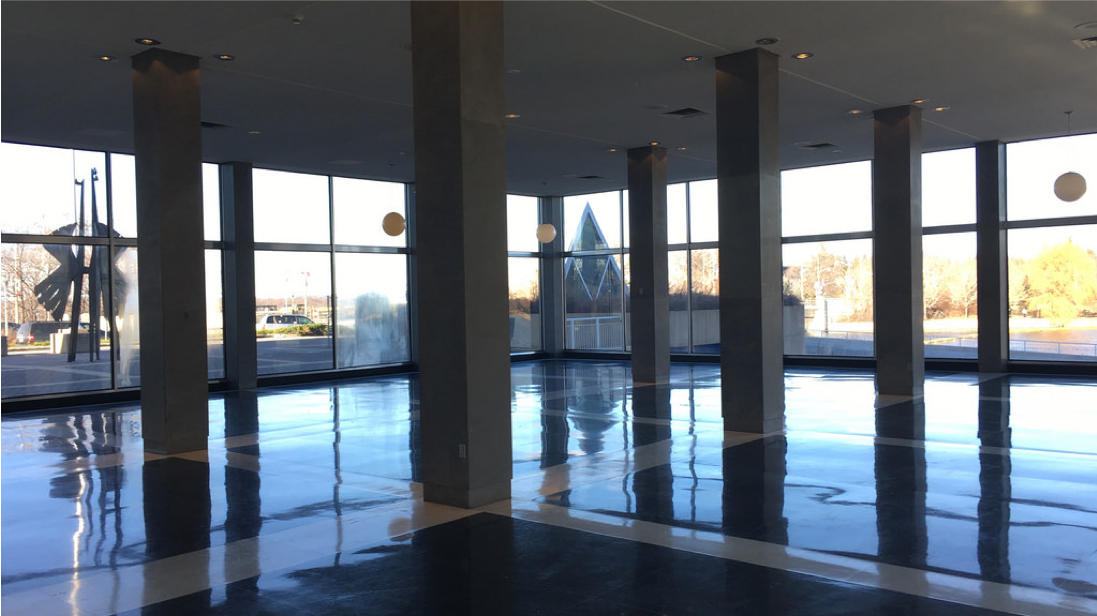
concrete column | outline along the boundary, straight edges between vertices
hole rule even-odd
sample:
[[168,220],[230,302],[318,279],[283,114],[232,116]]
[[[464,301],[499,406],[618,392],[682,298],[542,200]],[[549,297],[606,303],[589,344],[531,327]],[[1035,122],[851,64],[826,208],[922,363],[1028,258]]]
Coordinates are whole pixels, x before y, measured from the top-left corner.
[[222,229],[224,245],[223,257],[225,289],[224,304],[224,344],[226,378],[233,389],[254,389],[257,385],[257,356],[255,326],[255,255],[252,164],[233,162],[220,165],[220,190],[222,206]]
[[874,225],[874,317],[877,364],[876,384],[878,395],[922,396],[924,384],[924,357],[922,296],[921,111],[919,107],[909,105],[874,111],[873,209]]
[[721,376],[724,425],[726,430],[763,433],[784,428],[784,398],[781,277],[780,192],[778,122],[778,56],[760,48],[716,58],[717,161],[719,232]]
[[565,348],[564,327],[564,281],[562,253],[564,249],[563,208],[563,198],[559,196],[545,196],[540,198],[541,222],[553,225],[557,232],[555,239],[551,242],[542,245],[540,305],[541,313],[543,350],[550,355],[559,356]]
[[633,381],[645,383],[668,383],[670,369],[667,216],[666,161],[666,150],[658,146],[647,146],[628,150],[628,185],[630,240],[630,286],[632,369]]
[[201,129],[198,58],[156,48],[132,57],[132,72],[139,269],[140,351],[142,427],[146,452],[166,454],[205,449],[208,441],[208,385],[206,335]]
[[1008,358],[1008,288],[1006,231],[1003,224],[1006,220],[1006,149],[1004,143],[997,141],[976,143],[977,233],[978,367],[980,372],[1000,373],[1005,371]]
[[425,500],[470,508],[510,497],[511,449],[508,301],[502,4],[489,2],[422,2],[410,2],[412,26],[419,304],[422,468]]

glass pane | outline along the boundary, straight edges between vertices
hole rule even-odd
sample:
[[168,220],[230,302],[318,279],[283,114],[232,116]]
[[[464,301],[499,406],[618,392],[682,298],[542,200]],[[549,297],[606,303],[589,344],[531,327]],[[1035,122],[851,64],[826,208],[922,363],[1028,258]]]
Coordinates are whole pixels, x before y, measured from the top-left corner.
[[[105,172],[105,153],[2,143],[0,147],[0,157],[2,161],[3,207],[0,228],[5,233],[50,234],[73,236],[106,236],[107,210]],[[93,217],[98,218],[99,226],[93,227]]]
[[977,358],[978,351],[976,237],[974,233],[923,236],[923,304],[925,356],[931,358]]
[[689,347],[689,292],[688,251],[670,251],[668,255],[668,276],[670,347],[671,353],[689,353]]
[[539,202],[536,197],[513,195],[507,194],[507,201],[508,251],[523,252],[537,252],[541,250],[540,245],[536,237],[536,232],[539,222],[538,208]]
[[621,244],[621,193],[617,191],[603,193],[564,197],[564,212],[565,250],[570,251],[596,250],[610,248],[619,248]]
[[338,295],[337,309],[338,363],[339,368],[406,362],[410,360],[409,341],[409,323],[407,299],[407,256],[400,254],[337,253],[336,258],[336,287]]
[[312,175],[255,169],[253,173],[253,197],[255,242],[330,244],[328,184],[327,176]]
[[541,316],[539,300],[539,279],[540,259],[533,257],[510,257],[508,261],[509,287],[509,326],[510,346],[512,351],[528,351],[541,349]]
[[628,224],[629,220],[629,194],[627,190],[621,192],[622,213],[623,247],[628,248],[630,244],[630,225]]
[[406,219],[405,184],[397,183],[334,177],[333,182],[334,242],[340,244],[403,247],[407,245],[407,232],[394,237],[387,234],[383,228],[384,216],[395,211]]
[[873,338],[873,280],[871,239],[814,243],[784,244],[783,249],[784,287],[789,296],[803,299],[804,317],[802,352],[799,328],[794,327],[796,320],[786,313],[785,322],[785,353],[792,355],[828,355],[870,357],[874,355]]
[[1007,239],[1009,259],[1010,359],[1097,362],[1097,224],[1080,226],[1009,230]]
[[121,237],[133,238],[137,236],[135,158],[131,155],[111,153],[110,157],[111,169],[111,203],[114,227]]
[[667,185],[667,225],[668,245],[683,244],[688,241],[687,232],[688,220],[686,202],[686,183]]
[[202,168],[203,190],[204,238],[209,241],[221,241],[221,213],[219,168],[217,164],[203,163]]
[[224,351],[224,332],[222,270],[221,251],[217,250],[205,250],[207,339],[208,363],[208,375],[210,379],[224,378],[225,374]]
[[[1097,215],[1097,154],[1097,133],[1075,136],[1007,144],[1007,212],[1009,220],[1041,219],[1072,216]],[[1080,173],[1088,183],[1088,189],[1080,199],[1072,202],[1061,201],[1054,195],[1054,186],[1057,179],[1066,172]]]
[[922,223],[924,227],[959,224],[972,224],[976,222],[976,195],[975,152],[974,147],[948,151],[925,154],[921,158],[922,170]]
[[622,297],[625,281],[620,262],[611,254],[566,258],[564,264],[565,321],[565,348],[580,349],[621,350],[624,345],[624,321],[622,313]]
[[[8,397],[110,388],[109,313],[101,278],[81,275],[78,268],[94,268],[106,274],[106,248],[100,247],[61,245],[3,244],[2,248],[4,292],[4,323],[9,343],[9,354],[2,358],[3,379],[0,385],[0,396]],[[73,322],[74,305],[78,317],[74,337]],[[74,280],[79,282],[79,297],[73,293]]]
[[691,301],[692,307],[693,353],[718,354],[720,350],[719,323],[719,269],[717,249],[691,250],[692,294]]
[[259,374],[311,371],[333,368],[332,341],[327,315],[331,313],[331,293],[330,260],[329,253],[257,251],[255,256],[257,353]]
[[852,163],[831,165],[784,171],[781,174],[782,235],[786,237],[872,230],[872,190],[871,163],[867,161]]
[[695,243],[699,242],[718,241],[718,185],[716,180],[703,181],[691,182],[689,186],[690,210],[690,240]]
[[132,246],[115,249],[116,273],[116,282],[113,289],[116,315],[115,322],[117,329],[116,342],[118,350],[115,355],[116,387],[136,387],[140,385],[140,327],[138,265],[138,250]]

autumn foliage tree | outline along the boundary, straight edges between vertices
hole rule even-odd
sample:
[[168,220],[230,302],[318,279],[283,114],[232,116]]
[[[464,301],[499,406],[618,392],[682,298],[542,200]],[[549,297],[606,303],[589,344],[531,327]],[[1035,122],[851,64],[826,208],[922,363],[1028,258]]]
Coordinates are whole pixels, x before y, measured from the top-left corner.
[[1029,310],[1038,310],[1040,315],[1048,320],[1053,327],[1067,327],[1085,309],[1094,307],[1097,302],[1097,254],[1083,249],[1069,239],[1062,243],[1045,247],[1036,258],[1024,264],[1024,274],[1028,289],[1027,306]]

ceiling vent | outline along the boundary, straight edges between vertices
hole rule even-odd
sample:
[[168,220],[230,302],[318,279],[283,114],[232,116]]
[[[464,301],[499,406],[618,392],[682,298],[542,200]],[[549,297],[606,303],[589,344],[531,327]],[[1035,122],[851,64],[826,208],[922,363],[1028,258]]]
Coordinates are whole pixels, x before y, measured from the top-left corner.
[[1097,47],[1097,36],[1096,36],[1072,40],[1080,48],[1084,50],[1087,49],[1091,49]]
[[583,176],[578,176],[578,179],[593,180],[598,180],[605,179],[604,177],[595,175],[587,175]]
[[709,113],[692,107],[684,108],[666,112],[662,116],[673,119],[685,119],[711,115]]
[[822,143],[812,143],[799,146],[804,149],[811,150],[832,150],[838,147],[834,144],[824,142]]
[[201,124],[202,128],[216,130],[228,128],[228,125],[217,123],[216,122],[202,121]]

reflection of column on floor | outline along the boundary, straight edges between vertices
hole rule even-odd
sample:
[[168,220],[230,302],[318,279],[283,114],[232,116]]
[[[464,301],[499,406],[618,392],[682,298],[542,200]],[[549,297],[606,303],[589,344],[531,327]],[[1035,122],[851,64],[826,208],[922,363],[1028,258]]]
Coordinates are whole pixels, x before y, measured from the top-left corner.
[[[419,563],[424,563],[427,592],[421,593],[411,605],[424,608],[408,612],[427,614],[480,614],[484,615],[522,613],[515,603],[521,599],[513,590],[515,565],[514,560],[514,532],[512,519],[493,515],[489,517],[477,516],[462,519],[446,526],[443,533],[427,531],[413,536],[413,547],[424,556],[415,560]],[[526,606],[529,612],[535,612],[534,606]],[[409,577],[414,580],[419,576],[413,574]]]
[[411,482],[422,482],[421,467],[421,424],[419,414],[419,403],[420,397],[419,380],[417,375],[412,375],[408,380],[409,394],[409,435],[408,440],[409,460],[411,471]]
[[542,469],[564,464],[568,461],[568,446],[569,430],[567,422],[567,400],[564,387],[565,371],[563,362],[551,361],[538,363],[534,368],[535,377],[539,382],[541,406],[541,458],[540,465]]
[[[146,555],[153,561],[193,552],[202,552],[208,557],[210,544],[211,516],[210,476],[208,464],[176,458],[166,458],[145,461],[142,471],[142,480],[146,547]],[[194,584],[198,581],[205,590],[180,598],[173,606],[179,614],[193,614],[206,613],[210,610],[212,591],[209,587],[209,564],[202,566],[192,563],[195,578],[205,575],[205,580],[187,580]],[[160,586],[165,581],[154,577],[145,579],[143,604],[155,603],[161,599],[158,593],[168,590]],[[147,573],[152,574],[157,568],[144,568]]]
[[[636,501],[636,511],[639,518],[669,524],[674,520],[674,480],[671,462],[671,448],[667,442],[660,446],[649,448],[652,455],[650,467],[633,473],[633,491]],[[664,384],[658,385],[634,386],[632,390],[633,442],[636,447],[656,444],[671,439],[672,431],[669,424],[671,386]],[[654,422],[644,421],[645,419],[658,420]]]
[[772,436],[723,449],[723,488],[722,501],[724,534],[784,545],[788,545],[788,521],[784,514],[785,483],[787,472],[786,456],[788,444],[785,436]]
[[[225,492],[227,509],[224,527],[226,544],[259,536],[262,525],[260,488],[262,480],[258,471],[225,464]],[[225,438],[239,435],[258,434],[259,429],[257,396],[253,390],[236,392],[226,395],[225,404]],[[226,604],[241,605],[240,600],[258,596],[258,577],[244,579],[226,586]],[[231,551],[225,550],[225,572],[243,566],[259,571],[258,550]],[[248,449],[249,454],[259,457],[259,443]],[[248,563],[240,563],[241,557],[250,559]]]
[[[875,467],[878,555],[881,561],[909,568],[924,569],[926,565],[928,546],[926,518],[926,456],[924,448],[902,445],[890,445],[876,444],[875,449]],[[883,569],[880,576],[886,577],[889,570]]]
[[[1011,515],[1010,502],[1012,494],[1011,473],[1011,458],[1009,454],[986,451],[979,451],[980,471],[980,496],[978,506],[978,522],[979,526],[977,554],[981,574],[984,579],[1001,583],[1011,583],[1009,536]],[[1011,446],[1009,383],[1007,377],[990,379],[979,384],[979,439],[983,447],[1006,448]]]

